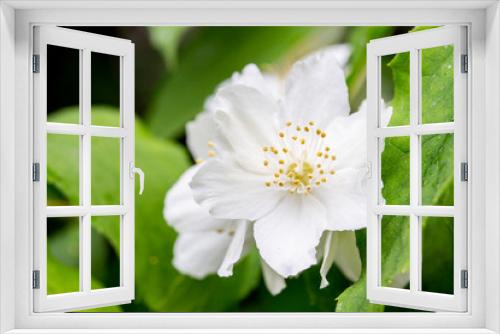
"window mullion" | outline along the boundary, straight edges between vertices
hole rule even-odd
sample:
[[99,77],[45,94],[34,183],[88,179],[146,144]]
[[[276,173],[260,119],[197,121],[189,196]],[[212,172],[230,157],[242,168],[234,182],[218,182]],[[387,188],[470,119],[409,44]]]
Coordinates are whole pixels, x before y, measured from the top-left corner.
[[87,292],[91,290],[91,218],[90,214],[91,198],[91,137],[88,131],[91,122],[90,118],[91,100],[91,52],[87,49],[82,49],[81,54],[80,96],[80,113],[82,126],[87,129],[81,138],[80,180],[81,198],[81,205],[88,209],[80,219],[80,281],[81,291]]
[[420,180],[421,172],[420,140],[416,130],[419,123],[419,101],[420,97],[419,52],[417,48],[410,51],[410,126],[412,130],[410,136],[410,205],[411,209],[410,220],[410,287],[411,291],[415,292],[420,290],[421,281],[420,268],[420,260],[421,256],[420,247],[420,229],[419,218],[414,210],[420,204]]

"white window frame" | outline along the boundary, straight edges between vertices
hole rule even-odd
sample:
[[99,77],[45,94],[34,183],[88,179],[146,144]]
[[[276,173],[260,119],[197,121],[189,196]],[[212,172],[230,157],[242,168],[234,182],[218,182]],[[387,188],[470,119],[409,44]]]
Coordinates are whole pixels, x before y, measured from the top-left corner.
[[[500,169],[500,93],[500,9],[497,1],[484,0],[450,1],[443,0],[425,1],[410,0],[368,1],[311,1],[301,0],[286,2],[277,0],[228,2],[215,0],[150,1],[95,1],[5,0],[0,3],[0,289],[0,333],[117,333],[124,329],[129,333],[146,333],[157,329],[155,333],[341,333],[500,333],[500,225],[500,179],[498,173]],[[331,313],[229,314],[72,314],[57,313],[43,314],[33,313],[31,281],[32,227],[33,218],[31,170],[32,156],[32,85],[30,72],[32,27],[37,24],[48,25],[324,25],[411,25],[466,24],[470,27],[471,85],[469,92],[468,147],[470,170],[468,205],[468,248],[469,268],[468,311],[464,313],[335,314]]]
[[[38,72],[33,75],[33,114],[34,140],[33,145],[34,163],[38,164],[38,181],[33,183],[34,199],[34,222],[33,226],[34,240],[33,267],[37,277],[38,286],[34,291],[34,299],[33,304],[35,312],[58,311],[67,311],[128,303],[134,298],[134,173],[130,171],[134,165],[134,110],[134,44],[127,40],[83,32],[64,28],[47,26],[35,26],[33,38],[33,51],[39,58]],[[47,232],[48,218],[55,217],[75,217],[79,219],[79,291],[47,295]],[[49,75],[47,64],[47,53],[48,45],[70,48],[79,52],[79,77],[74,79],[79,81],[79,124],[72,124],[47,122],[47,79]],[[78,136],[80,149],[79,160],[79,205],[69,206],[47,206],[47,137],[52,134]],[[99,216],[118,216],[120,223],[120,269],[119,286],[99,289],[91,289],[91,231],[92,217]],[[91,56],[93,52],[119,57],[120,108],[120,124],[116,127],[92,125],[91,78]],[[93,205],[91,195],[92,178],[91,173],[92,139],[104,137],[118,139],[120,148],[120,188],[120,204]]]
[[[434,311],[454,311],[463,312],[467,310],[467,289],[462,285],[463,271],[467,272],[467,180],[461,180],[462,164],[467,164],[467,99],[468,71],[462,70],[468,66],[467,48],[467,26],[446,26],[438,28],[378,39],[370,42],[367,48],[367,104],[368,108],[367,137],[368,159],[372,170],[369,185],[370,201],[368,210],[367,243],[367,297],[375,303]],[[453,108],[454,120],[450,122],[423,124],[421,120],[422,116],[422,91],[421,72],[422,50],[443,46],[453,46]],[[448,294],[422,291],[422,248],[421,221],[422,217],[453,217],[453,294]],[[422,135],[451,134],[454,142],[453,155],[454,201],[452,206],[435,206],[422,204],[422,164],[421,149]],[[380,95],[382,90],[381,69],[381,57],[409,52],[410,95],[409,124],[404,126],[383,126],[380,121],[382,111],[386,108]],[[381,281],[382,273],[381,253],[382,243],[382,219],[383,215],[405,216],[409,218],[409,252],[410,256],[409,289],[396,288],[383,286]],[[402,136],[408,138],[410,143],[410,156],[409,171],[410,189],[408,205],[387,205],[382,196],[382,169],[381,158],[386,138]]]

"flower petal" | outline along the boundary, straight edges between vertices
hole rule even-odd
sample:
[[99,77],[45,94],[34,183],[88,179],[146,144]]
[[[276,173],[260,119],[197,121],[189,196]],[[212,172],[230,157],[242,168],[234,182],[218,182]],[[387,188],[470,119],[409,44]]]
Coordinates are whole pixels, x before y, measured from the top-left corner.
[[316,263],[315,248],[318,244],[322,233],[326,225],[326,211],[319,201],[312,196],[305,196],[294,194],[288,194],[268,215],[256,221],[254,228],[254,234],[257,247],[262,257],[272,269],[285,278],[296,274]]
[[336,53],[327,50],[316,53],[294,64],[292,69],[286,80],[285,99],[285,119],[282,121],[291,121],[301,125],[311,120],[315,121],[319,127],[325,129],[334,118],[341,116],[347,116],[349,113],[348,93],[343,70],[338,63]]
[[[345,117],[339,117],[335,119],[327,130],[328,136],[327,138],[329,146],[331,146],[336,157],[334,165],[335,169],[346,168],[354,168],[366,166],[367,156],[367,139],[366,135],[367,123],[367,102],[363,101],[358,111]],[[392,114],[392,108],[384,108],[381,116],[383,126],[386,126]]]
[[345,276],[352,281],[357,281],[361,275],[362,265],[358,247],[357,248],[355,232],[351,231],[327,231],[324,246],[324,254],[322,264],[320,270],[321,282],[320,287],[321,289],[327,287],[329,283],[327,279],[327,275],[334,261]]
[[353,231],[338,231],[334,232],[333,243],[337,245],[337,250],[335,253],[335,257],[334,262],[343,273],[346,277],[352,281],[357,281],[361,275],[362,265],[358,247],[357,248],[355,232]]
[[234,234],[230,243],[227,249],[224,259],[217,272],[219,276],[223,277],[227,277],[232,276],[233,272],[233,267],[236,262],[243,256],[244,252],[244,245],[247,238],[248,231],[250,223],[247,221],[235,221],[234,226],[235,230],[230,232]]
[[269,292],[274,296],[279,294],[286,286],[286,282],[284,278],[277,273],[263,260],[261,260],[262,271],[264,282]]
[[330,178],[329,183],[314,189],[314,196],[319,199],[326,209],[328,218],[327,229],[336,231],[345,230],[354,230],[366,227],[367,219],[366,213],[367,209],[366,169],[343,169]]
[[226,222],[223,220],[216,219],[208,214],[208,211],[194,201],[192,191],[189,185],[194,175],[199,169],[201,165],[196,165],[189,168],[179,179],[166,194],[163,215],[168,224],[174,228],[178,233],[187,232],[193,232],[207,230],[213,230],[225,226]]
[[195,119],[187,123],[186,128],[186,143],[191,153],[195,160],[205,160],[209,155],[209,151],[218,152],[218,153],[226,151],[228,145],[226,141],[218,135],[217,128],[214,118],[214,111],[206,111],[197,115]]
[[327,279],[327,275],[334,261],[336,249],[336,244],[332,241],[333,237],[333,231],[325,231],[325,238],[323,247],[323,260],[320,269],[320,274],[321,278],[320,289],[326,288],[329,284]]
[[[174,245],[174,253],[173,264],[176,269],[182,273],[198,279],[202,279],[210,274],[216,273],[224,259],[228,248],[233,238],[227,233],[214,230],[209,230],[191,233],[180,233]],[[228,223],[226,227],[228,228],[232,225]]]
[[262,159],[257,158],[262,154],[262,147],[267,146],[276,145],[279,140],[277,128],[277,118],[279,107],[275,100],[250,87],[233,85],[219,91],[218,97],[226,101],[226,108],[218,110],[215,114],[215,121],[217,122],[220,136],[229,144],[232,149],[232,155],[241,165],[250,170],[261,172],[265,170],[262,164]]
[[249,172],[243,169],[238,165],[228,160],[214,159],[205,163],[196,174],[193,178],[191,185],[195,201],[207,209],[212,216],[219,218],[256,220],[266,214],[276,206],[285,193],[271,189],[265,186],[267,179],[265,175],[261,175]]

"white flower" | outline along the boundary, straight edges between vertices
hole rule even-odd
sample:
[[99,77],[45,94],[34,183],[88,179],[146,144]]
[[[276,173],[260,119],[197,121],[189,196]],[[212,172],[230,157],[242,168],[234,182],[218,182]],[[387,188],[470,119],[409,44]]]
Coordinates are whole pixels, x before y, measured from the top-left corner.
[[278,102],[268,94],[262,94],[264,90],[236,84],[221,88],[215,98],[220,101],[212,119],[218,144],[211,151],[215,158],[205,161],[193,178],[191,185],[196,202],[208,210],[211,216],[221,219],[238,219],[254,221],[254,236],[261,258],[280,276],[287,277],[295,275],[317,262],[316,248],[324,231],[355,230],[366,226],[366,108],[362,107],[359,112],[349,115],[348,95],[343,72],[332,52],[319,52],[295,64],[286,80],[283,100]]
[[[187,144],[192,155],[200,163],[188,169],[168,192],[165,199],[164,216],[166,220],[179,234],[174,246],[173,266],[182,273],[198,279],[203,279],[208,275],[217,273],[221,277],[231,276],[233,265],[254,246],[253,235],[249,221],[243,220],[217,219],[209,215],[207,210],[203,208],[194,201],[189,183],[204,161],[211,158],[214,153],[215,147],[224,147],[224,139],[217,138],[213,117],[214,113],[225,102],[211,96],[206,102],[204,111],[197,116],[195,120],[187,124]],[[279,79],[270,75],[262,75],[255,65],[251,64],[245,67],[242,72],[233,74],[232,78],[220,85],[222,87],[238,84],[261,88],[263,94],[268,94],[277,99],[280,93]],[[271,294],[278,294],[286,285],[284,279],[278,275],[262,261],[263,278]]]

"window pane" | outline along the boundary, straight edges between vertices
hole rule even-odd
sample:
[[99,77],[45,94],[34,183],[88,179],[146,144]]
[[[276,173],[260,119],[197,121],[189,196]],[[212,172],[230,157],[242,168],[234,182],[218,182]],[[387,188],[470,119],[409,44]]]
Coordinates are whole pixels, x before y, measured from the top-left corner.
[[120,286],[120,216],[105,216],[103,217],[92,217],[92,230],[91,267],[92,279],[91,288],[96,289]]
[[454,84],[453,45],[443,46],[425,49],[421,49],[421,83],[422,113],[421,117],[422,123],[428,123],[451,122],[454,120]]
[[110,126],[119,127],[120,123],[120,57],[116,56],[92,52],[91,55],[91,92],[92,110],[91,121],[92,125]]
[[409,160],[410,148],[409,137],[391,137],[387,138],[381,138],[379,142],[382,146],[379,150],[383,151],[381,155],[381,174],[382,178],[381,191],[382,196],[380,200],[379,204],[396,205],[409,205],[410,193],[410,177]]
[[410,241],[409,216],[383,216],[381,219],[381,281],[381,286],[398,288],[409,289],[410,248]]
[[[388,55],[380,57],[381,75],[380,73],[381,87],[381,99],[387,103],[390,101],[393,108],[393,112],[392,117],[389,122],[388,126],[396,126],[409,125],[410,117],[410,100],[409,96],[410,88],[410,56],[409,51],[394,55]],[[398,82],[402,84],[394,85],[394,82]],[[381,119],[380,121],[380,126],[383,126]]]
[[70,135],[48,134],[47,137],[47,206],[72,205],[79,205],[79,184],[80,136]]
[[433,205],[454,206],[454,164],[453,159],[454,139],[453,134],[438,134],[436,135],[429,135],[421,136],[422,179],[422,192],[421,201],[423,205]]
[[47,218],[47,290],[48,294],[53,294],[73,292],[78,292],[80,287],[79,280],[79,217]]
[[441,293],[453,294],[454,284],[453,285],[454,265],[453,257],[454,245],[454,220],[450,217],[421,217],[422,225],[422,291]]
[[121,138],[96,137],[92,137],[91,142],[92,160],[91,177],[92,181],[91,190],[91,201],[93,205],[105,205],[120,204],[120,163],[121,159],[120,152],[120,148]]
[[[54,111],[59,110],[64,107],[73,106],[79,107],[80,86],[79,88],[80,63],[79,56],[81,50],[51,45],[47,45],[47,113],[49,114]],[[64,123],[74,123],[76,124],[80,122],[78,113],[67,113],[62,117],[58,117],[57,122]]]

